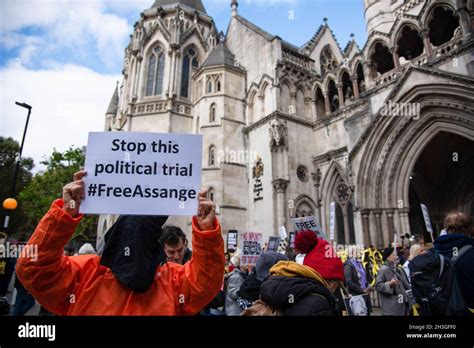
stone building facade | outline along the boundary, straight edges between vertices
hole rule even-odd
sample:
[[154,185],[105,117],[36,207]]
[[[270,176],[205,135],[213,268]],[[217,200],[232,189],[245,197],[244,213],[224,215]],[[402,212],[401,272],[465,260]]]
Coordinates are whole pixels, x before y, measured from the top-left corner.
[[[316,216],[324,230],[329,230],[329,205],[335,201],[335,241],[341,244],[388,245],[394,233],[405,234],[424,233],[420,202],[428,206],[435,231],[440,232],[443,215],[452,208],[474,213],[474,113],[473,2],[464,0],[364,0],[368,41],[360,48],[352,38],[342,50],[326,21],[307,43],[300,48],[263,30],[239,14],[237,0],[230,1],[231,18],[226,33],[220,33],[200,0],[156,0],[152,7],[144,11],[135,26],[125,54],[122,84],[115,91],[106,114],[105,129],[109,131],[129,131],[193,133],[203,134],[203,185],[217,205],[224,236],[230,230],[262,232],[265,240],[278,233],[280,225],[291,231],[290,217]],[[100,216],[98,237],[114,222],[115,216]],[[170,218],[170,222],[190,232],[190,218]]]

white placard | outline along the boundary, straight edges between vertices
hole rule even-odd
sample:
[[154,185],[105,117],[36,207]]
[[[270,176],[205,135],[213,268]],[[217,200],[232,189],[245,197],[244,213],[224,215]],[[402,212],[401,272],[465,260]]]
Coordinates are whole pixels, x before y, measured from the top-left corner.
[[80,212],[87,214],[155,215],[195,215],[197,211],[198,201],[197,197],[201,187],[202,143],[202,135],[123,132],[91,132],[89,136],[86,154],[85,169],[88,174],[84,177],[85,189],[85,197],[80,207]]
[[279,229],[279,236],[281,240],[283,240],[287,238],[287,232],[285,226],[281,226]]
[[433,233],[433,229],[431,223],[429,214],[428,209],[425,204],[420,204],[421,206],[423,216],[425,223],[426,228],[429,233]]
[[307,230],[311,230],[315,232],[319,238],[321,238],[326,240],[326,236],[319,226],[316,221],[316,219],[313,215],[308,217],[296,218],[291,219],[292,222],[296,232]]

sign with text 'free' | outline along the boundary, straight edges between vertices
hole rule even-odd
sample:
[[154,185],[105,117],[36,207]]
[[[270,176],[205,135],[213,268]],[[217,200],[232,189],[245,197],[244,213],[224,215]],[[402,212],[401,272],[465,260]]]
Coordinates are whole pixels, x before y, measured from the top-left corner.
[[85,169],[88,174],[84,177],[85,189],[85,197],[80,207],[80,212],[86,214],[156,215],[195,215],[198,207],[198,194],[201,188],[202,142],[202,135],[123,132],[91,132],[89,136],[86,154]]

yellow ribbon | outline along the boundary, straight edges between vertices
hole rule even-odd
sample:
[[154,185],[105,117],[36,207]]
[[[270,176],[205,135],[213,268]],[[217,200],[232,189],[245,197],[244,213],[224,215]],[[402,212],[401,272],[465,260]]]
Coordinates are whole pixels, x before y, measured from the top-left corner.
[[371,286],[375,286],[376,281],[376,277],[383,259],[381,253],[377,250],[366,249],[363,252],[362,262],[365,269],[369,261],[372,265],[372,274],[373,278],[371,283],[370,284]]

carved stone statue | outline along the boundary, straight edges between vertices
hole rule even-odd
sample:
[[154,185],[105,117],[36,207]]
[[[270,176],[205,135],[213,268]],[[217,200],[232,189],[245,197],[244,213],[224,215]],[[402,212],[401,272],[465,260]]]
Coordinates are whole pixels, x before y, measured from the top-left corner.
[[171,21],[171,26],[170,30],[171,34],[171,44],[178,45],[179,45],[181,39],[181,35],[183,30],[184,20],[184,14],[179,8],[174,17]]
[[275,119],[270,123],[270,130],[269,128],[270,138],[270,145],[271,149],[277,148],[281,146],[283,146],[287,147],[287,128],[286,124],[282,123],[279,120]]

